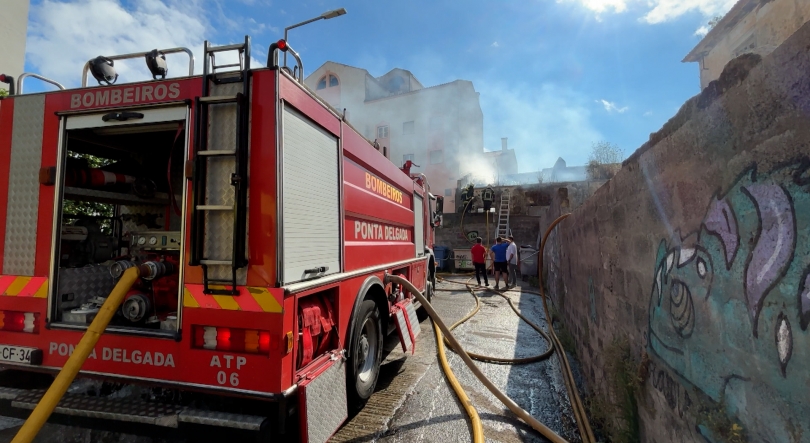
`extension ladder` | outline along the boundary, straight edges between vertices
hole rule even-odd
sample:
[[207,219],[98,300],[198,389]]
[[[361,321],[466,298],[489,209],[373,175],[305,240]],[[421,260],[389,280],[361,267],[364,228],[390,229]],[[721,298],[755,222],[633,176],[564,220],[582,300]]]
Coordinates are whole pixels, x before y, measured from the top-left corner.
[[[246,266],[248,184],[249,92],[250,40],[246,35],[244,43],[214,47],[205,42],[202,94],[195,102],[194,162],[192,174],[192,197],[190,265],[202,267],[205,294],[237,295],[237,272]],[[238,52],[239,62],[216,65],[216,53]],[[239,70],[219,72],[222,68],[239,67]]]
[[510,201],[511,193],[511,189],[505,188],[501,191],[501,196],[498,222],[495,235],[499,238],[499,236],[504,238],[512,234],[509,225]]

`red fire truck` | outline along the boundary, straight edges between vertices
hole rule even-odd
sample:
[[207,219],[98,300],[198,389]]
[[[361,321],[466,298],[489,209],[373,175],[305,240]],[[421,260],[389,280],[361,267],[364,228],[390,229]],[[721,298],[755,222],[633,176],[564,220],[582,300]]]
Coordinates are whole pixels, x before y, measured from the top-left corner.
[[[17,82],[18,91],[0,101],[0,363],[2,414],[26,417],[42,395],[38,376],[50,381],[65,363],[122,273],[132,266],[148,266],[149,276],[138,279],[85,363],[79,377],[94,380],[67,392],[50,419],[82,426],[164,436],[248,432],[264,437],[323,443],[371,395],[378,377],[384,337],[397,330],[405,350],[411,350],[418,330],[415,299],[401,288],[384,283],[386,274],[402,275],[430,296],[434,287],[433,221],[440,219],[441,199],[431,195],[425,177],[404,172],[305,85],[301,58],[282,40],[271,45],[266,69],[250,69],[250,39],[241,44],[214,47],[205,42],[203,75],[193,75],[193,53],[183,48],[98,58],[85,65],[82,88],[46,93],[21,94],[26,73]],[[155,77],[148,81],[115,85],[114,60],[144,56]],[[190,60],[188,77],[165,79],[165,53],[187,52]],[[278,52],[287,50],[298,62],[291,70],[278,64]],[[226,51],[240,62],[221,64]],[[87,88],[88,71],[100,84]]]

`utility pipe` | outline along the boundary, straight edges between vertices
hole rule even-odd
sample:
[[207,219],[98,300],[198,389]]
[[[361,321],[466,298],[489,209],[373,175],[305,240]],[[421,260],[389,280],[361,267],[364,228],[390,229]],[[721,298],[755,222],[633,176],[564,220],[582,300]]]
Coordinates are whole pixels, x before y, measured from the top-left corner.
[[66,363],[49,388],[14,438],[11,443],[28,443],[32,442],[72,383],[84,363],[89,356],[129,290],[142,274],[146,276],[151,275],[151,270],[143,264],[126,270],[104,303]]

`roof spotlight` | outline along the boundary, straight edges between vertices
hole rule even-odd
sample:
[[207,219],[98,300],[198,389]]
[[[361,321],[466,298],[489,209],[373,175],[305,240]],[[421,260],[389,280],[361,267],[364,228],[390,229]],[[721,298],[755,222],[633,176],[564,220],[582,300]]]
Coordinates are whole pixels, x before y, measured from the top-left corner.
[[100,85],[104,82],[108,85],[112,85],[116,82],[118,75],[115,70],[113,60],[103,56],[98,56],[98,57],[89,61],[90,71],[94,78],[98,81]]
[[146,63],[148,68],[153,75],[153,79],[157,79],[157,76],[161,76],[164,80],[168,72],[168,69],[165,54],[155,49],[145,55]]

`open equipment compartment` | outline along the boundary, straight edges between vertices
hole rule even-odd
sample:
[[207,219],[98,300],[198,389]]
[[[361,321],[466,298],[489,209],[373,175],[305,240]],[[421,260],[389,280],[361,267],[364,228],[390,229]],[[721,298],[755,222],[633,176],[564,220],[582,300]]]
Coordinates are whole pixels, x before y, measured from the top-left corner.
[[139,279],[128,293],[107,330],[123,332],[173,335],[178,331],[183,255],[181,244],[183,238],[185,190],[184,166],[188,153],[188,107],[176,106],[67,116],[59,167],[49,170],[50,180],[59,186],[55,219],[53,274],[50,301],[51,324],[60,327],[86,329],[124,271],[132,266],[144,264],[151,268],[155,277]]

